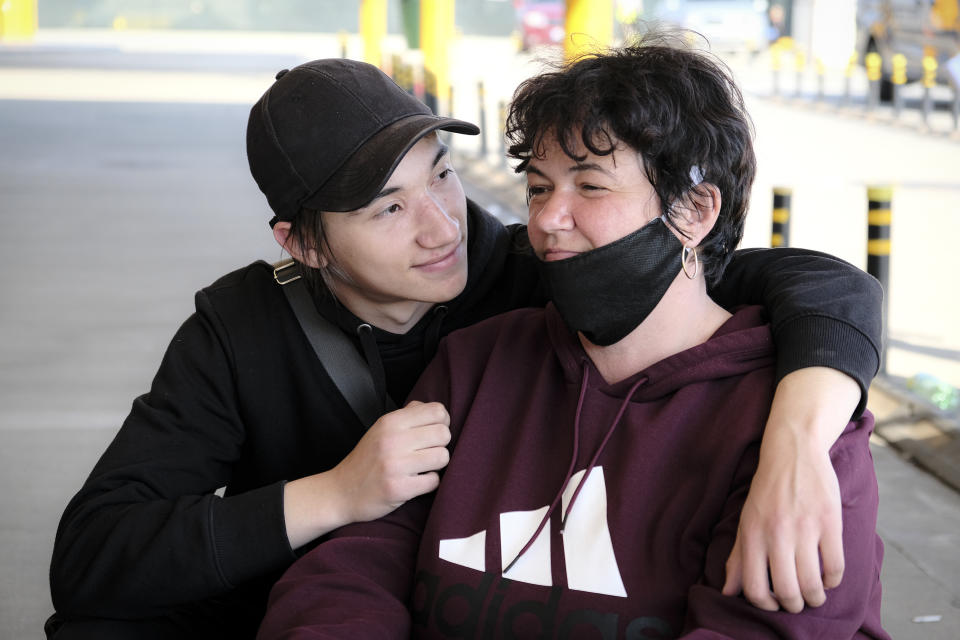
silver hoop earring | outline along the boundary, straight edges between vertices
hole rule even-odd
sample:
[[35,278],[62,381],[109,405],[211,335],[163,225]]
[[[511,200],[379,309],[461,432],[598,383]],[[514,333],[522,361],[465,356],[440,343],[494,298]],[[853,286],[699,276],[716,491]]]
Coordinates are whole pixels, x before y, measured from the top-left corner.
[[[699,273],[700,265],[696,247],[689,247],[685,244],[681,251],[681,266],[686,277],[691,280],[695,279]],[[688,269],[688,265],[690,253],[693,253],[694,265],[693,273],[691,274]]]

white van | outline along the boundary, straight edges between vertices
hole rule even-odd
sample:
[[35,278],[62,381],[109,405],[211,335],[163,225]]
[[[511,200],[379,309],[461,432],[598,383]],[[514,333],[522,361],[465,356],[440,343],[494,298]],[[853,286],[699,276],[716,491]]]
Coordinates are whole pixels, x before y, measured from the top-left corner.
[[645,9],[648,4],[658,18],[697,32],[706,37],[713,51],[746,51],[755,52],[765,48],[770,37],[770,26],[767,14],[769,4],[767,0],[662,0],[644,3]]

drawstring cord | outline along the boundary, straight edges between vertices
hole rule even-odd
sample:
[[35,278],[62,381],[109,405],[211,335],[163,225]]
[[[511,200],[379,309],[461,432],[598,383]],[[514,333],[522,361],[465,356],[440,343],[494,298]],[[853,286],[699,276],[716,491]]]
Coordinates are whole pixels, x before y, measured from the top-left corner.
[[578,484],[571,498],[566,510],[561,519],[560,533],[563,534],[566,522],[569,516],[575,502],[582,488],[585,484],[595,466],[598,459],[620,421],[628,405],[630,400],[640,385],[647,381],[647,377],[643,377],[633,384],[622,402],[618,412],[600,445],[588,465],[585,474]]
[[504,570],[503,574],[507,573],[527,550],[531,547],[549,520],[562,496],[562,490],[571,479],[578,455],[579,439],[579,428],[581,412],[585,398],[588,385],[588,364],[584,361],[581,387],[575,416],[574,425],[573,453],[560,490],[552,502],[547,512],[532,536],[516,556]]
[[[585,360],[583,366],[583,376],[574,423],[574,434],[573,453],[566,474],[558,492],[536,530],[525,545],[501,573],[505,576],[534,543],[550,519],[562,497],[563,492],[572,476],[578,455],[580,424],[580,419],[588,385],[589,368]],[[649,378],[643,377],[633,384],[624,398],[616,415],[605,435],[599,447],[592,457],[584,475],[578,484],[561,519],[560,530],[562,536],[566,522],[577,498],[599,458],[620,421],[632,397],[636,391]]]

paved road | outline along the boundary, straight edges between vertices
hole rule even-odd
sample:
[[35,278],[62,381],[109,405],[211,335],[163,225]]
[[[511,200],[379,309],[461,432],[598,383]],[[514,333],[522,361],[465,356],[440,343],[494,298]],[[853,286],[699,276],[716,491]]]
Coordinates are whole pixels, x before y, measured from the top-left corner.
[[[242,137],[248,108],[277,69],[304,57],[332,55],[333,39],[323,45],[292,43],[265,45],[243,65],[215,50],[183,55],[184,45],[175,43],[169,59],[158,40],[147,53],[128,50],[129,44],[82,46],[62,40],[32,50],[0,51],[0,292],[0,482],[5,489],[0,504],[0,638],[39,638],[41,622],[50,609],[45,574],[58,514],[115,431],[134,396],[146,389],[168,339],[192,308],[191,293],[228,270],[255,259],[280,257],[266,228],[266,204],[247,174]],[[905,238],[913,231],[919,250],[896,265],[923,278],[894,280],[896,306],[894,330],[930,339],[948,340],[953,326],[937,319],[952,312],[954,301],[935,294],[953,256],[938,241],[957,227],[957,142],[805,107],[751,98],[761,156],[760,190],[787,180],[797,188],[795,239],[862,263],[864,239],[862,187],[867,180],[900,178]],[[960,636],[960,498],[880,444],[875,450],[882,497],[880,530],[887,544],[885,622],[897,638],[955,638]],[[462,170],[476,196],[508,202],[514,180],[482,163]],[[762,206],[754,212],[748,243],[765,244],[769,224]],[[916,616],[941,615],[940,622],[912,622]],[[923,316],[919,329],[897,329],[911,326],[913,314]],[[836,141],[847,134],[856,156]]]

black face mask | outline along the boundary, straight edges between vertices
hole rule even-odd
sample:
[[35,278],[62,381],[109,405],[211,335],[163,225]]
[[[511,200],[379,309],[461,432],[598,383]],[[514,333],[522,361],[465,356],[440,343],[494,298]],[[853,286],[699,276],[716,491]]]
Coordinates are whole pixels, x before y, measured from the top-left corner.
[[618,342],[645,320],[661,299],[680,270],[679,258],[683,245],[660,217],[636,231],[616,241],[593,250],[564,260],[539,263],[542,276],[548,285],[553,303],[569,328],[582,333],[592,344],[608,346]]

